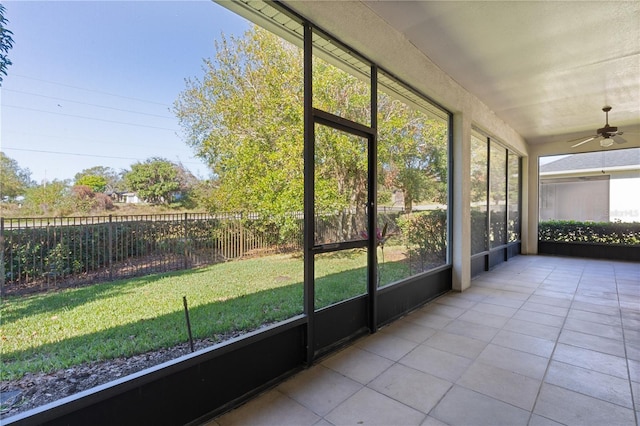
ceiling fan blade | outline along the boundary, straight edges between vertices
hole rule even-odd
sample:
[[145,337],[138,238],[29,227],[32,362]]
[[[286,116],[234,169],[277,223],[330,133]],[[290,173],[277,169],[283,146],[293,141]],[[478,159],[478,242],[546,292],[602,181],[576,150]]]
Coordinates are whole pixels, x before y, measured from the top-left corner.
[[593,135],[577,137],[566,141],[568,143],[572,143],[584,140],[585,139],[591,137],[591,138],[595,138],[601,136],[598,134],[593,134]]
[[570,147],[573,148],[574,148],[582,145],[586,143],[591,141],[597,137],[595,136],[594,136],[575,144]]
[[616,135],[615,137],[614,135],[612,139],[615,140],[613,141],[619,144],[622,144],[627,142],[627,140],[623,138],[619,135]]

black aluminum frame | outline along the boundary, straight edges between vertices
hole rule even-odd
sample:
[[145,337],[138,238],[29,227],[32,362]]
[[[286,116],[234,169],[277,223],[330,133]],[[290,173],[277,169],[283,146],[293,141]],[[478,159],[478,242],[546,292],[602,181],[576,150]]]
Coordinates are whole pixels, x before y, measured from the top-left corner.
[[[309,318],[307,352],[307,365],[311,365],[317,357],[367,332],[372,333],[377,330],[377,284],[376,252],[377,244],[375,232],[368,232],[368,239],[314,245],[314,225],[311,219],[304,228],[305,256],[304,260],[305,276],[305,313]],[[371,125],[369,126],[348,119],[313,107],[313,88],[312,84],[313,66],[313,49],[312,36],[315,30],[311,25],[305,25],[304,55],[305,131],[305,218],[315,217],[314,199],[315,195],[315,125],[318,124],[367,139],[367,226],[369,230],[376,228],[377,214],[376,200],[377,196],[377,67],[370,63],[370,97]],[[315,254],[367,247],[367,293],[315,312]],[[370,62],[355,54],[353,55],[364,62]],[[320,32],[323,37],[331,38]]]
[[[377,241],[373,231],[367,240],[315,247],[312,231],[314,227],[314,126],[315,122],[368,138],[368,229],[376,229],[377,173],[377,66],[340,42],[335,42],[371,66],[371,127],[364,126],[312,108],[312,31],[336,40],[298,15],[275,2],[269,2],[300,22],[304,30],[304,175],[305,179],[304,216],[304,314],[176,359],[41,407],[3,420],[5,425],[126,425],[155,424],[160,425],[199,424],[240,404],[304,368],[337,347],[393,321],[451,289],[452,269],[450,262],[452,180],[449,172],[448,264],[378,290],[375,263]],[[316,311],[314,305],[314,253],[346,249],[355,246],[368,248],[368,293]],[[449,171],[452,163],[452,117],[449,113]],[[396,79],[404,86],[426,99],[420,92]],[[442,107],[428,100],[444,112]]]

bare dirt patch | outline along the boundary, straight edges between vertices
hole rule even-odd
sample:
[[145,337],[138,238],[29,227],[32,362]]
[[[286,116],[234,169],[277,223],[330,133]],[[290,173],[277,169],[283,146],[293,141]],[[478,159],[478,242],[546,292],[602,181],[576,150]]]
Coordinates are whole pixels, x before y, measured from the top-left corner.
[[[47,373],[29,373],[17,380],[8,380],[0,381],[0,391],[2,395],[0,406],[0,420],[31,409],[56,401],[60,399],[92,388],[177,358],[191,352],[189,342],[169,348],[157,350],[134,356],[99,362],[87,363],[65,369]],[[215,338],[194,340],[194,347],[196,351],[210,346],[220,341],[234,337],[234,334]]]

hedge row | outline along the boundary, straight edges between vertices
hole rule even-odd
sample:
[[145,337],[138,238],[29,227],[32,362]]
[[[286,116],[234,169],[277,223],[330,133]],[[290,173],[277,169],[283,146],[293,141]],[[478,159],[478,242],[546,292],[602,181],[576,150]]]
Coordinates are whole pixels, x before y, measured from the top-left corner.
[[619,222],[589,222],[567,221],[555,220],[557,221],[543,221],[539,223],[538,237],[540,241],[559,242],[580,242],[635,246],[640,246],[640,222],[625,223]]

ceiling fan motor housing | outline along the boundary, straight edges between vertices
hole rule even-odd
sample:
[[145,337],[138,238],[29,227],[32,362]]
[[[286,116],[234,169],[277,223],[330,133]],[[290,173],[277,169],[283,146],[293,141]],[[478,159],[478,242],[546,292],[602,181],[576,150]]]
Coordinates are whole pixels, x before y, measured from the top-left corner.
[[604,135],[612,135],[616,133],[617,133],[618,128],[616,126],[612,126],[604,125],[606,126],[597,130],[597,134]]

